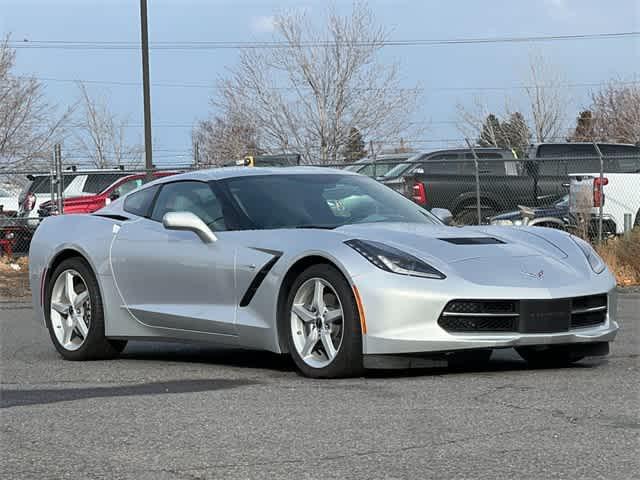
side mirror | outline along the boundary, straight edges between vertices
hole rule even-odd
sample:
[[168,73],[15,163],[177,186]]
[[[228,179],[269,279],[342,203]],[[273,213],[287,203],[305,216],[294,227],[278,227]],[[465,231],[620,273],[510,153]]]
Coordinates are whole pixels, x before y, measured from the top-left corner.
[[114,201],[118,199],[121,196],[116,192],[115,191],[111,193],[109,197],[110,201]]
[[170,212],[165,214],[163,218],[163,226],[168,230],[190,231],[194,233],[205,243],[213,243],[218,239],[208,226],[196,215],[190,212],[183,211],[181,212]]
[[450,225],[453,219],[453,215],[452,214],[448,209],[438,208],[433,208],[430,212],[445,224]]

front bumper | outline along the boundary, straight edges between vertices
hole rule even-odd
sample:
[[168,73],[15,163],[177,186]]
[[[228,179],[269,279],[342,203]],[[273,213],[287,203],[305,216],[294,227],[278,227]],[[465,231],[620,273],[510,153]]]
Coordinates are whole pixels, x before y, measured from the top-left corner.
[[[614,278],[608,273],[586,280],[582,283],[553,288],[492,287],[463,282],[452,292],[451,285],[441,281],[419,280],[409,277],[384,275],[383,282],[378,282],[375,278],[353,279],[362,299],[367,332],[363,337],[363,354],[368,355],[448,352],[457,350],[518,347],[523,346],[609,342],[614,339],[619,328],[615,318],[617,306],[617,297]],[[572,298],[607,293],[607,314],[604,322],[593,326],[552,333],[488,332],[473,332],[455,333],[447,331],[438,324],[438,318],[449,301],[463,298],[507,300]]]

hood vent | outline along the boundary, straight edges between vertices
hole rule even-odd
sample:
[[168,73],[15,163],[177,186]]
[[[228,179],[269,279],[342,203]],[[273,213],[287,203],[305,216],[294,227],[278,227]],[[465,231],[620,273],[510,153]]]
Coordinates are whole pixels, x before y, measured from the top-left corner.
[[496,238],[490,237],[451,237],[449,238],[440,238],[440,240],[457,245],[484,245],[505,244],[505,242]]

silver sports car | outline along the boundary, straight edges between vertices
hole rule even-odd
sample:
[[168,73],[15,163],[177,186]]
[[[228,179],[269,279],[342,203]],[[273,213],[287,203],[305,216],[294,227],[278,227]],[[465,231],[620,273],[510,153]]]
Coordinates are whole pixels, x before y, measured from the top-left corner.
[[46,218],[33,237],[30,253],[30,277],[35,313],[47,328],[55,347],[65,359],[82,360],[113,357],[123,350],[128,339],[202,341],[290,354],[301,373],[314,377],[357,376],[364,368],[397,368],[487,361],[493,349],[514,347],[529,364],[567,364],[588,356],[606,355],[617,330],[615,280],[589,244],[562,231],[541,228],[447,227],[446,210],[430,213],[372,179],[349,172],[310,167],[272,169],[227,168],[188,173],[159,179],[129,194],[94,214]]

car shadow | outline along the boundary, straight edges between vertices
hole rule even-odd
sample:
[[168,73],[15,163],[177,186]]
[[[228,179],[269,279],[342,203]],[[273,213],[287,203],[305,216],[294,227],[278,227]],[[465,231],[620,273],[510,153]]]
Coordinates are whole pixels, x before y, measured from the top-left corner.
[[[124,359],[133,360],[163,361],[197,363],[269,371],[276,375],[301,375],[290,356],[261,351],[222,347],[203,344],[187,344],[132,342],[120,357]],[[606,362],[606,358],[594,358],[564,367],[533,368],[523,361],[513,348],[495,350],[489,362],[484,364],[471,364],[459,366],[404,369],[369,369],[364,374],[364,378],[394,378],[450,375],[476,373],[494,373],[514,371],[565,369],[588,369],[596,367]]]
[[133,360],[164,361],[207,364],[252,369],[264,369],[276,372],[295,372],[295,366],[289,355],[282,355],[269,352],[217,346],[207,344],[187,343],[131,342],[120,356],[121,359]]

